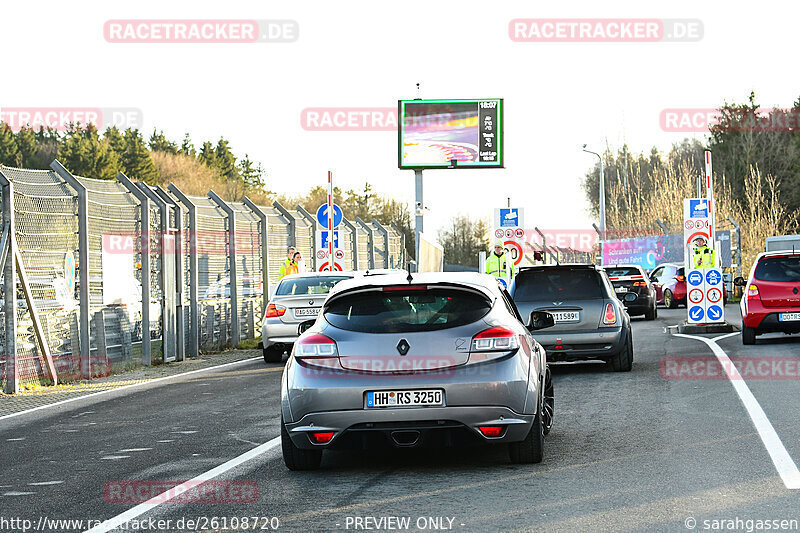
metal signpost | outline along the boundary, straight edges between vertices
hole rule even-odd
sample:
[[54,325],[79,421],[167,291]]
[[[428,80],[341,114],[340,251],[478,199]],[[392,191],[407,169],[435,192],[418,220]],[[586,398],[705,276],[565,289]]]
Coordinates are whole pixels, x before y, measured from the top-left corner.
[[337,228],[342,223],[343,213],[340,207],[333,202],[332,172],[328,171],[328,188],[327,203],[320,205],[316,213],[316,219],[320,226],[328,229],[318,231],[316,238],[316,248],[315,253],[318,267],[317,271],[324,271],[343,270],[342,266],[344,258],[344,252],[340,246],[340,233]]

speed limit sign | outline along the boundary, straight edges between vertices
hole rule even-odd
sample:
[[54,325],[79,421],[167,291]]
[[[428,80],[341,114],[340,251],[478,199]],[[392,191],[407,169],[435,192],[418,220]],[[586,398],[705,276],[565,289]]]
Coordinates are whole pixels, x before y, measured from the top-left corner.
[[523,254],[521,245],[517,242],[512,240],[505,241],[505,249],[507,250],[511,257],[515,266],[520,264],[522,260]]

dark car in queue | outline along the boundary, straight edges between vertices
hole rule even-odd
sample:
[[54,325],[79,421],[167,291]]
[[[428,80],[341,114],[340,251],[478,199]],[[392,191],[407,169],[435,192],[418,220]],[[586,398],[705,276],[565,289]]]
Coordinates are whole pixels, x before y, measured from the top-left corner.
[[281,437],[284,462],[290,470],[318,469],[324,451],[331,449],[361,449],[384,446],[404,448],[486,444],[507,445],[513,462],[536,463],[542,461],[544,437],[552,426],[554,401],[552,384],[545,351],[530,332],[553,325],[553,317],[546,313],[534,314],[526,326],[510,297],[495,278],[485,274],[440,272],[359,277],[339,282],[330,292],[315,323],[297,339],[282,378]]
[[515,277],[509,291],[521,314],[527,316],[535,312],[545,311],[554,315],[555,327],[535,333],[536,340],[547,350],[549,361],[602,360],[608,362],[614,371],[630,371],[633,363],[633,342],[630,317],[617,297],[607,275],[601,267],[591,264],[560,264],[523,267]]
[[787,252],[766,252],[758,255],[747,280],[741,277],[735,278],[734,283],[745,288],[744,294],[740,302],[742,318],[742,340],[745,345],[755,344],[757,335],[772,332],[782,332],[786,334],[800,333],[800,253]]
[[657,316],[657,305],[656,292],[643,268],[638,265],[615,265],[603,267],[614,289],[616,295],[622,302],[630,316],[644,315],[646,320],[655,320]]

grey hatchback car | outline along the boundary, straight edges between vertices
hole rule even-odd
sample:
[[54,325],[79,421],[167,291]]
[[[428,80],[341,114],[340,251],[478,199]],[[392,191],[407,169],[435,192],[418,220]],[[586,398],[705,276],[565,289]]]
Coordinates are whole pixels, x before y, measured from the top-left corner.
[[562,264],[558,265],[540,265],[522,268],[513,281],[509,292],[523,316],[534,312],[547,311],[553,314],[556,325],[545,332],[537,333],[535,338],[547,349],[549,361],[572,361],[598,359],[608,361],[615,371],[630,371],[633,363],[633,342],[630,318],[621,301],[616,297],[614,289],[605,271],[600,267],[590,264]]
[[450,446],[461,444],[508,444],[513,462],[541,462],[543,454],[543,439],[553,423],[553,388],[544,349],[532,338],[531,331],[553,325],[553,317],[547,313],[534,314],[527,328],[507,292],[489,275],[473,273],[407,273],[357,278],[340,282],[332,290],[313,326],[298,338],[282,376],[281,434],[284,463],[291,470],[318,469],[324,449],[361,449],[375,446],[406,447]]

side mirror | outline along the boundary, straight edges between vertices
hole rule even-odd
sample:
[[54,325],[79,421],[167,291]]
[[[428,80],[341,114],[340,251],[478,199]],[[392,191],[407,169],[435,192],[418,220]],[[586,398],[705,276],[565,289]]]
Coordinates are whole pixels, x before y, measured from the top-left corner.
[[316,319],[312,319],[314,320],[308,320],[301,322],[298,326],[298,328],[297,332],[298,336],[303,334],[308,329],[313,326],[316,321]]
[[532,311],[530,317],[530,321],[527,327],[529,331],[535,331],[551,327],[555,325],[554,317],[551,313],[544,311]]
[[741,276],[737,276],[739,277],[734,278],[733,283],[735,286],[744,287],[746,284],[746,280]]

